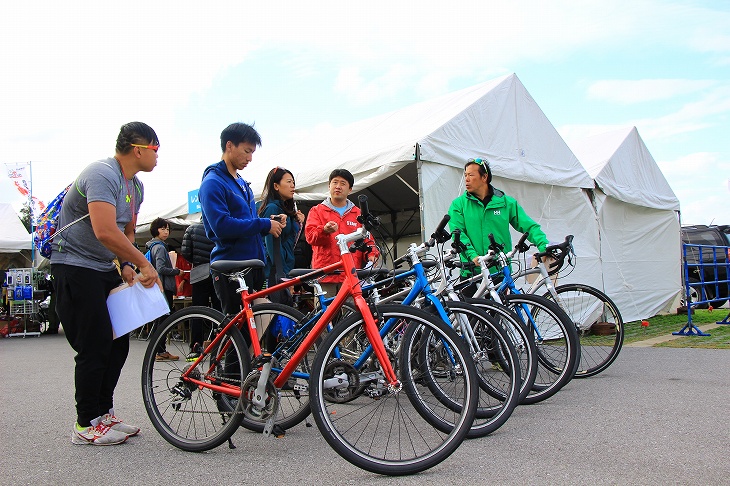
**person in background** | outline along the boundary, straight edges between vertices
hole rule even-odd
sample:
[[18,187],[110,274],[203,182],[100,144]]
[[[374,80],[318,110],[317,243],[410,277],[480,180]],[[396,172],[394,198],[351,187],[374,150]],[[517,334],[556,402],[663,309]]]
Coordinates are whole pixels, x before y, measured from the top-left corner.
[[[199,196],[202,212],[202,221],[206,231],[206,236],[215,243],[211,255],[211,263],[220,260],[237,260],[258,259],[265,262],[263,238],[267,233],[279,237],[286,223],[286,214],[280,214],[281,222],[268,218],[259,218],[256,213],[254,194],[249,185],[239,174],[251,161],[256,148],[261,145],[260,135],[252,126],[242,123],[233,123],[224,129],[221,134],[222,160],[206,168],[199,191]],[[240,297],[236,291],[238,284],[229,280],[227,276],[212,270],[213,283],[224,313],[230,315],[238,313],[242,307]],[[263,288],[264,280],[264,270],[260,268],[248,272],[245,277],[247,284],[252,292]],[[248,341],[248,333],[243,333]]]
[[[210,254],[214,247],[213,242],[205,235],[205,229],[202,223],[194,223],[187,228],[182,238],[181,255],[195,266],[207,266],[210,261]],[[220,311],[221,305],[214,288],[209,269],[207,277],[192,284],[192,305],[211,307]],[[186,361],[193,361],[200,355],[205,338],[202,328],[202,321],[194,318],[191,323],[191,333],[190,352],[186,357]]]
[[3,268],[0,273],[2,292],[2,301],[0,301],[0,306],[2,314],[7,314],[9,310],[8,307],[7,291],[8,287],[7,280],[7,271]]
[[[173,300],[176,290],[176,284],[175,277],[183,275],[183,271],[173,266],[166,243],[170,233],[170,225],[168,221],[162,218],[155,218],[150,225],[150,233],[153,238],[146,243],[146,248],[150,252],[152,261],[161,279],[164,293],[171,313],[173,309]],[[166,349],[164,342],[161,342],[156,351],[156,361],[175,361],[179,359],[179,356],[169,353]],[[157,319],[153,328],[164,320],[164,316]]]
[[[114,392],[129,351],[129,338],[125,336],[114,339],[107,303],[109,293],[124,281],[130,285],[140,284],[147,288],[161,284],[155,269],[134,245],[136,220],[144,195],[143,185],[135,175],[139,172],[151,172],[157,164],[158,137],[152,128],[140,121],[122,125],[116,141],[115,155],[92,163],[79,174],[65,197],[57,227],[66,229],[57,233],[52,243],[51,267],[57,295],[56,310],[63,325],[66,338],[75,352],[75,395],[77,419],[71,430],[72,444],[110,445],[122,443],[139,432],[140,428],[125,423],[116,417],[114,407]],[[115,258],[121,262],[121,276],[114,263]]]
[[[520,233],[528,232],[528,240],[537,246],[539,251],[543,252],[548,244],[548,239],[538,224],[529,217],[515,199],[491,185],[492,176],[488,161],[484,159],[468,159],[464,169],[465,186],[466,191],[452,202],[448,212],[450,219],[448,224],[452,232],[458,228],[461,232],[461,241],[465,244],[467,249],[461,256],[462,261],[472,261],[478,264],[477,257],[486,255],[489,249],[489,234],[493,234],[497,243],[502,244],[507,251],[512,248],[510,226]],[[469,270],[462,270],[462,276],[469,276]],[[480,273],[478,266],[473,272]]]
[[[312,246],[312,268],[321,268],[340,260],[340,253],[335,238],[336,234],[350,234],[362,226],[357,220],[361,210],[347,198],[352,191],[354,183],[354,176],[345,169],[336,169],[329,175],[329,190],[330,196],[309,211],[305,228],[306,241]],[[329,297],[333,297],[338,292],[346,276],[340,274],[325,275],[321,280],[322,287]],[[375,262],[379,255],[377,248],[371,237],[365,240],[372,250],[366,255],[361,252],[354,253],[355,262],[358,268],[363,268],[365,264]]]
[[[268,174],[262,195],[262,199],[258,206],[258,215],[263,218],[269,218],[283,213],[287,215],[286,224],[280,235],[282,272],[285,276],[295,265],[294,249],[300,236],[305,217],[303,213],[297,209],[294,199],[295,191],[295,181],[293,175],[289,170],[279,167],[275,167]],[[267,257],[264,275],[268,276],[275,261],[273,250],[275,244],[273,235],[267,234],[264,239]]]
[[53,335],[58,334],[59,330],[60,324],[56,310],[56,293],[54,287],[54,283],[52,275],[49,274],[44,280],[44,288],[42,289],[39,283],[39,290],[44,290],[48,292],[49,298],[47,313],[48,324],[47,329],[43,331],[42,335]]
[[176,286],[176,290],[175,297],[192,297],[192,286],[190,283],[190,272],[192,265],[182,254],[178,254],[175,264],[175,267],[183,271],[182,274],[175,276]]

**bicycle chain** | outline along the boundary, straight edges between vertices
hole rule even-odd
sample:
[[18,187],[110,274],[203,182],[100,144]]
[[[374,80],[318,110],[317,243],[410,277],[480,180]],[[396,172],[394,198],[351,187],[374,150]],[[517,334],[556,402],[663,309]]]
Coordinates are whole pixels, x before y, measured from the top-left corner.
[[[232,412],[228,411],[214,411],[182,410],[175,410],[178,412],[196,414],[221,415],[233,415],[244,414],[247,413],[243,410],[237,410]],[[239,380],[231,378],[219,379],[219,381],[224,381],[227,383],[238,384],[239,389],[241,385],[245,380]],[[258,373],[258,370],[253,370],[247,375],[246,379],[255,373]],[[219,377],[216,375],[206,375],[212,378],[218,379]],[[181,400],[177,403],[173,399],[173,404],[178,403],[182,404],[185,401]],[[209,379],[208,381],[214,381]]]

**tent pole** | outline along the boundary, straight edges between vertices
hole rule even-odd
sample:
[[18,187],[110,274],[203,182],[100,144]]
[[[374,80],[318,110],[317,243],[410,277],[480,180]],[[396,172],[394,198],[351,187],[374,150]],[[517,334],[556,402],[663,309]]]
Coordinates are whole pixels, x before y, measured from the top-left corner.
[[418,188],[419,208],[420,229],[421,237],[421,241],[426,241],[424,216],[425,210],[424,191],[422,177],[422,162],[420,156],[420,144],[416,143],[415,148],[415,157],[417,173]]
[[35,254],[34,235],[35,227],[34,223],[33,204],[33,180],[32,165],[32,161],[28,161],[29,171],[29,215],[31,231],[30,230],[31,246],[31,268],[35,268]]

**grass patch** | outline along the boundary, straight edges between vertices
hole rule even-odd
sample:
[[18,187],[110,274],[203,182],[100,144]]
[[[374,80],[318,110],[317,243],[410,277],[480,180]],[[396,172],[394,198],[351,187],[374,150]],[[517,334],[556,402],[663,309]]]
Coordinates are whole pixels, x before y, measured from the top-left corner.
[[677,339],[656,344],[655,347],[682,348],[726,349],[730,349],[730,325],[724,325],[708,331],[711,336],[681,336]]
[[[679,331],[688,323],[687,314],[658,315],[647,320],[650,326],[646,327],[641,326],[641,321],[636,321],[625,323],[625,336],[624,343],[626,344],[671,334]],[[711,336],[679,336],[674,340],[658,344],[655,346],[668,347],[688,347],[722,349],[730,349],[730,325],[717,328],[710,331]],[[708,310],[696,309],[693,316],[693,324],[699,326],[705,324],[714,323],[723,319],[727,314],[727,310],[721,308],[710,313]]]

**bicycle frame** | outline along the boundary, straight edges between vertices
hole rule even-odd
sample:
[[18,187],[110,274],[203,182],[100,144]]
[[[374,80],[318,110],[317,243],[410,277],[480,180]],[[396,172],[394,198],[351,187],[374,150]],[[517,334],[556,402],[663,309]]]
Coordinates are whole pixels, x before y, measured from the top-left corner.
[[[341,254],[341,260],[335,263],[252,294],[248,294],[248,288],[243,277],[248,269],[237,272],[233,276],[239,283],[243,309],[224,326],[189,369],[181,375],[184,381],[228,395],[239,397],[241,393],[240,387],[226,384],[217,385],[191,377],[192,372],[202,361],[222,340],[233,325],[242,328],[243,323],[247,323],[254,358],[262,355],[251,304],[256,299],[339,270],[344,270],[345,281],[333,301],[319,318],[309,333],[273,382],[276,388],[281,388],[293,374],[297,367],[348,297],[352,295],[357,309],[363,317],[363,328],[380,364],[385,377],[390,386],[398,387],[399,383],[388,356],[377,325],[363,296],[353,257],[347,244],[367,236],[367,231],[362,227],[354,232],[346,235],[339,234],[336,238]],[[229,343],[219,351],[215,359],[220,359],[228,349]],[[264,372],[271,371],[270,361],[264,365]],[[213,369],[212,365],[207,374]]]
[[[516,285],[510,269],[509,260],[516,252],[516,249],[507,254],[490,249],[486,255],[478,257],[478,261],[481,269],[481,274],[470,278],[466,282],[473,282],[480,281],[477,291],[474,294],[474,298],[484,298],[485,295],[489,295],[491,299],[498,303],[503,303],[501,296],[504,292],[508,291],[515,294],[523,294]],[[541,342],[543,337],[533,317],[524,304],[521,304],[514,310],[523,323],[529,323],[535,333],[536,341]],[[489,262],[494,263],[495,260],[500,269],[497,273],[491,274],[489,270]],[[493,283],[492,276],[502,275],[502,280],[498,286]]]

